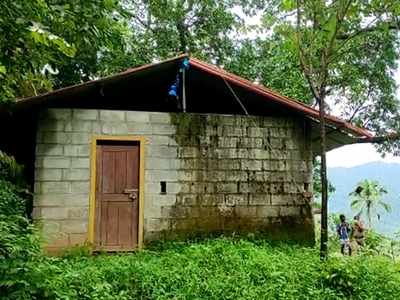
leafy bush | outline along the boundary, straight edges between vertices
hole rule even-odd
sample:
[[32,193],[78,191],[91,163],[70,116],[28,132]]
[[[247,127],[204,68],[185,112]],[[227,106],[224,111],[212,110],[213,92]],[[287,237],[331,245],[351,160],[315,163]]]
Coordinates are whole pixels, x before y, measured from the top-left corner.
[[[24,299],[21,296],[25,289],[30,288],[34,279],[34,274],[35,264],[43,258],[39,238],[33,226],[28,219],[21,216],[15,215],[8,216],[0,215],[0,295],[7,295],[12,299]],[[17,297],[12,297],[13,294],[20,295]]]
[[7,181],[0,179],[0,215],[8,216],[13,215],[25,216],[26,212],[26,201],[21,195],[21,189],[17,186]]
[[16,299],[30,298],[43,299],[347,299],[400,299],[400,282],[399,265],[386,258],[369,256],[331,258],[327,263],[320,262],[317,249],[286,245],[272,246],[264,241],[258,240],[252,241],[237,239],[220,238],[193,243],[164,243],[161,248],[151,248],[134,254],[104,255],[88,257],[71,256],[67,258],[43,258],[36,263],[26,287],[11,294]]
[[399,238],[395,239],[378,233],[372,229],[365,230],[365,245],[359,251],[364,255],[377,255],[390,257],[394,260],[400,256],[400,243]]
[[23,166],[17,163],[14,157],[10,156],[9,156],[0,150],[0,179],[22,186],[25,184],[23,177]]
[[0,152],[0,295],[7,295],[7,298],[14,299],[30,299],[31,292],[26,290],[32,286],[32,281],[35,277],[35,264],[39,261],[43,259],[40,242],[38,236],[32,224],[26,217],[27,216],[26,203],[30,196],[25,186],[22,176],[22,167],[17,164],[14,158],[6,156],[4,153]]

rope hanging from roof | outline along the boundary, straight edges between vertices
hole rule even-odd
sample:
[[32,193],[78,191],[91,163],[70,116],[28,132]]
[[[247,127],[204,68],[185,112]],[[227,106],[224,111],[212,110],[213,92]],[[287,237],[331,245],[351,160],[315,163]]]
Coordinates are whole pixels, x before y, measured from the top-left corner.
[[[288,180],[294,185],[296,189],[302,196],[305,201],[306,204],[310,204],[310,199],[312,196],[309,192],[305,190],[303,186],[298,184],[293,175],[291,171],[287,170],[284,171],[286,177],[290,179]],[[246,116],[250,116],[246,108],[243,103],[238,96],[234,91],[230,84],[227,82],[225,78],[221,76],[221,77],[224,81],[226,85],[236,100],[245,112]],[[280,151],[274,148],[271,144],[268,139],[264,139],[264,142],[269,151],[275,155],[277,158],[281,155]],[[258,125],[253,118],[249,118],[250,122],[256,127],[258,127]]]
[[240,99],[234,91],[230,84],[227,82],[225,78],[221,76],[221,77],[232,94],[243,110],[246,115],[249,116],[249,114],[247,110],[244,105]]

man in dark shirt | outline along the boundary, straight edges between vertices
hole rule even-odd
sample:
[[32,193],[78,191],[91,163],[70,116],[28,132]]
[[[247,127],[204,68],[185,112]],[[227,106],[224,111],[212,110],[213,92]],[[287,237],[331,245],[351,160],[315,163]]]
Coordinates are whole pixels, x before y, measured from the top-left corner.
[[341,247],[341,252],[344,256],[345,252],[344,251],[346,246],[348,249],[350,257],[352,252],[349,236],[350,238],[350,231],[351,231],[349,223],[346,222],[346,219],[344,215],[342,215],[344,214],[340,215],[340,221],[341,223],[337,225],[337,232],[339,239]]

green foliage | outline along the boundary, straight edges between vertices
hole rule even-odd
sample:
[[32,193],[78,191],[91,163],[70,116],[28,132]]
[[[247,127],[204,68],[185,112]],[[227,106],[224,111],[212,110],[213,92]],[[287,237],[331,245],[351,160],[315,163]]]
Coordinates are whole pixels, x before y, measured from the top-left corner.
[[[268,0],[266,5],[263,21],[265,30],[270,30],[270,36],[262,43],[266,45],[275,43],[278,50],[278,57],[287,58],[276,64],[279,69],[284,63],[287,67],[284,74],[280,74],[279,78],[285,78],[285,85],[294,87],[292,94],[300,93],[303,88],[308,89],[300,99],[312,96],[317,106],[323,98],[328,101],[329,106],[335,106],[335,112],[340,112],[342,117],[381,135],[391,132],[398,132],[400,125],[399,103],[396,98],[396,87],[394,74],[400,54],[399,49],[399,28],[398,13],[400,9],[400,2],[384,1],[289,1]],[[379,146],[379,150],[397,152],[399,143],[392,141]],[[274,59],[266,56],[260,59],[269,61]],[[273,71],[271,76],[276,77]]]
[[29,288],[33,288],[32,282],[40,283],[45,278],[38,276],[36,271],[38,266],[44,258],[41,249],[40,241],[33,227],[27,219],[23,217],[14,215],[10,216],[0,215],[0,294],[7,299],[32,299],[31,295],[35,292],[33,291],[28,291]]
[[[7,215],[0,215],[0,232],[2,233],[0,237],[0,259],[2,263],[7,262],[8,268],[1,270],[4,275],[4,271],[14,271],[10,269],[10,265],[14,265],[18,262],[22,264],[27,260],[41,252],[40,248],[40,244],[32,224],[30,224],[29,220],[21,216],[15,215],[5,216]],[[13,259],[13,264],[8,263]],[[1,264],[2,268],[5,266]]]
[[188,52],[197,57],[219,64],[226,64],[235,59],[235,50],[240,48],[241,32],[245,28],[243,20],[234,9],[240,7],[244,15],[253,15],[260,6],[259,0],[199,1],[122,1],[93,0],[81,1],[61,1],[57,2],[10,0],[0,2],[0,103],[11,101],[15,98],[34,95],[56,88],[73,84],[114,73],[133,66],[176,55],[183,52]]
[[[400,129],[399,105],[396,99],[394,73],[399,55],[398,22],[397,18],[400,6],[389,1],[358,2],[338,1],[333,2],[260,0],[198,1],[157,1],[100,1],[96,0],[51,2],[37,1],[7,0],[0,2],[0,104],[18,97],[34,95],[56,87],[66,86],[113,73],[129,67],[169,57],[184,52],[219,65],[247,78],[261,83],[284,94],[310,104],[322,97],[329,97],[329,103],[340,109],[341,116],[380,134]],[[383,151],[396,151],[397,141],[378,146]],[[261,16],[261,26],[245,24],[247,20]]]
[[17,163],[13,157],[10,157],[0,151],[0,295],[9,295],[10,298],[19,299],[29,298],[16,291],[24,290],[26,286],[29,286],[29,280],[34,277],[33,271],[35,262],[39,261],[42,257],[41,246],[39,237],[30,221],[26,218],[27,214],[26,203],[30,199],[30,195],[25,187],[22,175],[23,168]]
[[59,256],[63,258],[70,259],[72,259],[82,257],[90,257],[92,254],[92,245],[88,243],[83,244],[85,245],[78,245],[64,249],[59,253]]
[[31,199],[31,195],[28,190],[24,179],[23,166],[17,163],[14,157],[6,155],[5,153],[0,150],[0,215],[8,216],[12,215],[27,216],[27,208],[28,204]]
[[[10,295],[10,299],[26,299],[30,297],[23,297],[19,291],[24,291],[25,288],[30,285],[29,281],[36,277],[33,273],[36,264],[42,257],[41,246],[39,238],[33,226],[26,217],[25,199],[20,196],[20,188],[7,181],[0,180],[0,276],[0,295]],[[19,296],[12,296],[14,294]]]
[[399,265],[388,259],[377,257],[334,258],[325,263],[321,262],[315,249],[284,245],[273,246],[264,241],[258,240],[250,241],[239,239],[220,238],[193,243],[164,243],[161,248],[153,248],[134,254],[125,254],[108,256],[104,255],[92,257],[49,258],[38,260],[34,268],[30,269],[32,276],[25,287],[21,287],[18,291],[9,289],[5,295],[12,299],[17,297],[49,299],[219,299],[340,299],[351,297],[355,299],[397,299],[400,295],[400,284]]
[[351,204],[352,208],[358,210],[360,214],[364,214],[367,216],[369,223],[369,229],[372,225],[372,218],[374,213],[380,220],[380,215],[377,210],[379,206],[387,212],[391,212],[391,208],[389,204],[385,203],[382,199],[383,195],[388,193],[384,187],[380,186],[379,182],[371,180],[366,179],[358,183],[354,191],[350,193],[352,200]]
[[207,0],[197,1],[177,0],[158,1],[156,0],[148,1],[138,0],[140,1],[123,2],[124,11],[130,18],[130,25],[136,36],[143,40],[141,46],[145,48],[148,59],[170,57],[180,53],[187,52],[199,58],[219,64],[229,63],[234,57],[234,50],[239,40],[239,33],[243,26],[243,21],[233,9],[238,5],[249,13],[256,5],[255,0],[238,1],[234,0],[222,1]]
[[7,181],[0,179],[0,215],[8,216],[13,215],[26,216],[26,203],[25,199],[21,195],[21,189],[17,186]]
[[372,257],[360,256],[348,259],[338,258],[334,258],[328,261],[322,271],[321,277],[325,286],[344,298],[359,299],[396,299],[399,291],[395,284],[399,266],[391,264],[390,260],[380,256]]
[[14,157],[10,156],[9,156],[0,150],[0,179],[8,181],[18,185],[19,184],[20,186],[23,182],[23,166],[17,163]]
[[379,255],[380,256],[385,256],[390,258],[394,260],[398,260],[400,253],[400,241],[397,239],[391,238],[378,233],[371,229],[370,229],[365,232],[365,245],[359,250],[364,255],[375,256]]
[[[50,90],[54,86],[67,85],[88,79],[102,68],[101,59],[107,59],[111,55],[124,52],[125,47],[123,22],[120,15],[118,1],[100,1],[96,0],[78,1],[39,1],[5,0],[0,2],[0,103],[13,101],[17,97],[21,97],[35,95]],[[127,56],[129,51],[125,51]]]

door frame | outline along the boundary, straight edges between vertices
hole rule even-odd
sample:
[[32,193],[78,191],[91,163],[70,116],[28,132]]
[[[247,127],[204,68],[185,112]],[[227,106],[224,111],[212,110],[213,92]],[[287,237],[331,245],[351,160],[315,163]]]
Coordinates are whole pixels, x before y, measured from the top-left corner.
[[146,138],[143,136],[110,135],[94,135],[91,140],[90,161],[90,184],[89,207],[88,237],[88,242],[94,246],[95,240],[96,208],[96,148],[99,141],[131,142],[139,142],[139,189],[138,222],[138,239],[137,248],[142,250],[143,246],[144,211],[144,170],[145,150]]

